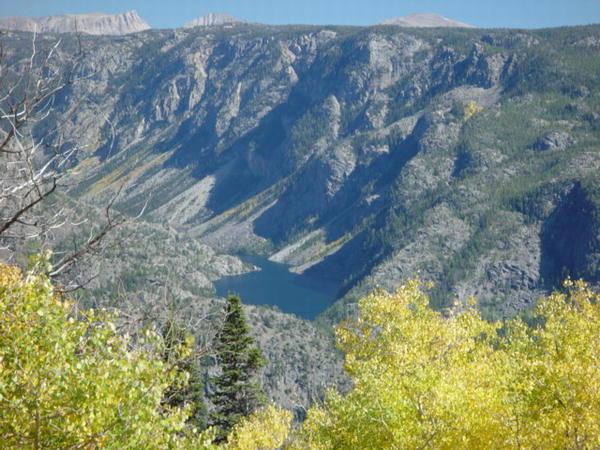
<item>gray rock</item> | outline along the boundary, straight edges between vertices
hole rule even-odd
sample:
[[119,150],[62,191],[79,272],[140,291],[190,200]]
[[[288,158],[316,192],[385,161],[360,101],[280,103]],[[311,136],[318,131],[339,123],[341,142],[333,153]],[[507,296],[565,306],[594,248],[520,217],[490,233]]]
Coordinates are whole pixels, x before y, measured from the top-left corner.
[[427,13],[420,13],[386,20],[381,24],[386,25],[393,25],[403,27],[426,28],[473,28],[473,26],[447,18],[437,14]]
[[77,32],[94,35],[123,35],[148,30],[152,27],[141,18],[136,11],[129,11],[121,14],[104,14],[100,13],[88,14],[74,14],[57,16],[35,17],[0,17],[0,29],[14,30],[44,33],[72,33]]
[[569,133],[565,132],[556,131],[547,134],[541,137],[533,144],[532,148],[536,150],[542,151],[553,150],[564,150],[571,146],[575,143],[574,139],[571,137]]
[[190,28],[198,26],[205,27],[217,26],[222,25],[238,23],[243,23],[243,21],[231,15],[224,13],[209,13],[207,15],[193,19],[184,25],[184,28]]

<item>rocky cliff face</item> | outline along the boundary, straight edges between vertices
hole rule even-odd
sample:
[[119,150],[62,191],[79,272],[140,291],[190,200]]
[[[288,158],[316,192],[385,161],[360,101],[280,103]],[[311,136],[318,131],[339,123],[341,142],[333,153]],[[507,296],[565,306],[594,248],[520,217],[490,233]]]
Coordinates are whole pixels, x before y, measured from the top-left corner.
[[[595,43],[600,37],[600,26],[531,32],[442,29],[279,27],[239,25],[232,29],[214,28],[150,32],[141,37],[83,39],[89,56],[81,72],[92,74],[59,100],[61,111],[71,117],[66,126],[72,140],[98,143],[81,156],[78,184],[71,194],[93,202],[106,200],[123,183],[122,211],[135,211],[150,198],[146,219],[176,228],[222,252],[248,251],[268,254],[300,271],[337,282],[342,302],[330,311],[330,317],[343,316],[347,304],[375,286],[391,289],[415,274],[437,284],[431,295],[440,307],[476,294],[484,311],[505,316],[533,304],[538,295],[555,286],[562,273],[598,279],[597,216],[581,205],[597,205],[598,198],[575,187],[597,184],[600,165],[598,55]],[[14,46],[27,45],[27,35],[15,35]],[[583,240],[571,249],[570,238]]]
[[94,35],[123,35],[147,30],[152,27],[141,18],[136,11],[130,11],[125,13],[112,15],[99,13],[93,14],[78,14],[55,16],[50,16],[33,18],[25,17],[0,17],[0,29],[26,31],[31,32],[36,31],[39,33],[73,33],[77,32]]

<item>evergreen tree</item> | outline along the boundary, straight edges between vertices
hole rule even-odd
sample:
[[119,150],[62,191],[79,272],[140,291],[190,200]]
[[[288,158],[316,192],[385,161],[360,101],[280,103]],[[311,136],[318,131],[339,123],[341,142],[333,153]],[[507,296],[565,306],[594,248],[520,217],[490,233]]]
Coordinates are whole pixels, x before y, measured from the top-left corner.
[[195,342],[193,335],[179,324],[174,318],[170,318],[161,330],[164,343],[163,359],[170,367],[174,367],[177,375],[173,383],[165,392],[163,403],[171,407],[191,406],[187,423],[199,430],[206,429],[207,413],[204,397],[204,386],[200,364],[194,352]]
[[244,417],[249,415],[264,403],[264,393],[261,386],[256,380],[257,371],[264,365],[264,359],[254,340],[249,333],[240,298],[236,296],[229,296],[225,308],[225,317],[224,322],[216,337],[215,350],[221,373],[212,379],[214,391],[211,396],[216,409],[211,416],[211,423],[219,429],[219,439],[223,440],[230,430]]

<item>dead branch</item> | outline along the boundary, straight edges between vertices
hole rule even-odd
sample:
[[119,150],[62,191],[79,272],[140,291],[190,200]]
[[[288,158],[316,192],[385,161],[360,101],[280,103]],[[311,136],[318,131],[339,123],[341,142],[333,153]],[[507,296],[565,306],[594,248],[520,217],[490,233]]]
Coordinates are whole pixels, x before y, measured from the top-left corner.
[[95,234],[91,235],[85,244],[72,253],[64,257],[56,264],[56,268],[48,274],[51,278],[55,278],[60,275],[79,261],[83,257],[96,251],[101,243],[109,233],[117,227],[125,223],[127,219],[123,217],[116,220],[111,216],[111,210],[115,202],[119,196],[123,188],[122,185],[105,208],[105,213],[106,223],[102,229]]
[[[57,242],[57,231],[64,227],[71,232],[76,226],[87,223],[87,219],[75,220],[68,217],[68,211],[49,200],[67,183],[70,176],[69,168],[76,155],[87,146],[80,143],[64,145],[63,128],[83,102],[91,102],[87,97],[80,99],[72,110],[58,114],[55,104],[56,96],[71,86],[95,74],[80,73],[84,60],[81,37],[77,34],[78,52],[73,56],[60,52],[61,39],[44,41],[34,32],[32,36],[30,53],[26,59],[20,59],[8,50],[0,34],[0,244],[5,260],[21,250],[26,242],[35,240],[41,248],[52,248]],[[99,231],[93,228],[88,239],[58,260],[49,276],[53,278],[62,277],[87,255],[96,254],[101,250],[101,243],[109,233],[124,222],[125,218],[115,218],[112,209],[121,189],[104,208],[105,224]],[[72,288],[74,283],[67,283],[68,289]],[[35,132],[40,125],[42,132]]]

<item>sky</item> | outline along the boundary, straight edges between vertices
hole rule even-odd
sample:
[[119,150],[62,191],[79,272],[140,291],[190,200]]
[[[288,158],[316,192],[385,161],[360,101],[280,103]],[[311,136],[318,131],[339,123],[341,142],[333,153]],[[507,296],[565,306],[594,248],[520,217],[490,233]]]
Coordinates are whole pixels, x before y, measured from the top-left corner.
[[0,16],[37,16],[96,12],[117,13],[135,9],[154,28],[171,28],[179,26],[196,17],[212,12],[226,12],[247,21],[271,24],[283,24],[300,23],[304,24],[367,25],[378,23],[386,19],[418,12],[432,12],[480,27],[535,28],[596,23],[600,23],[600,0],[304,0],[11,0],[0,0]]

